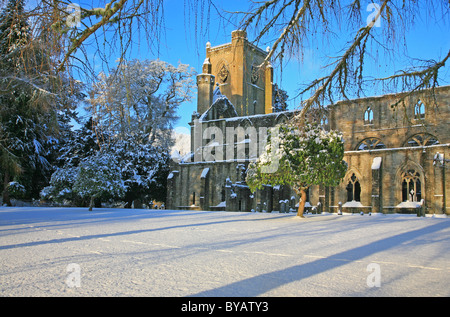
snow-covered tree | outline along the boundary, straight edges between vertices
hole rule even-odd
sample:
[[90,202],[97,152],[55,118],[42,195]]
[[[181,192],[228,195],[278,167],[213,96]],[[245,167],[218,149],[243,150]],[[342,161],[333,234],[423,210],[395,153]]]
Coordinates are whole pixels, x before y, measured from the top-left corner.
[[17,66],[18,58],[18,51],[29,42],[30,34],[30,28],[25,15],[24,0],[9,0],[2,12],[2,19],[0,23],[0,54],[2,57],[2,63],[9,64],[11,68],[15,68]]
[[[106,134],[100,134],[92,120],[88,120],[79,130],[75,130],[71,138],[61,143],[58,154],[57,167],[50,180],[50,185],[41,190],[41,197],[61,203],[66,200],[76,205],[83,205],[92,197],[85,194],[78,196],[79,189],[75,189],[74,185],[77,181],[80,185],[79,177],[83,177],[79,169],[93,169],[92,173],[103,173],[102,170],[98,171],[94,165],[88,165],[84,162],[100,160],[96,157],[101,156],[102,160],[107,158],[113,161],[120,174],[120,179],[123,184],[123,191],[104,191],[94,197],[97,201],[108,199],[116,201],[124,200],[129,208],[134,201],[136,207],[141,203],[148,203],[153,200],[165,201],[166,189],[166,179],[169,172],[169,165],[170,159],[166,148],[149,144],[148,134],[139,132],[128,134],[123,138]],[[86,170],[84,174],[89,175]],[[85,179],[82,184],[86,183]]]
[[170,140],[170,132],[173,122],[177,119],[176,111],[182,103],[191,100],[191,96],[194,86],[193,76],[194,72],[188,65],[180,64],[176,67],[160,60],[133,60],[128,62],[124,61],[108,75],[101,73],[98,79],[94,84],[90,92],[89,107],[88,107],[101,129],[108,130],[111,134],[122,137],[135,131],[140,131],[148,134],[152,144],[156,141],[165,146],[164,141]]
[[[0,25],[0,121],[0,158],[2,170],[3,184],[3,203],[10,205],[9,191],[7,190],[9,182],[23,170],[19,158],[12,147],[20,146],[20,141],[10,134],[10,129],[4,125],[12,122],[10,106],[12,96],[7,94],[9,91],[7,86],[8,82],[4,78],[7,72],[14,72],[14,68],[18,63],[19,59],[17,53],[21,46],[25,45],[29,37],[29,27],[27,21],[22,16],[24,9],[24,5],[23,0],[10,0],[1,12],[2,18]],[[15,120],[19,120],[18,116]]]
[[55,165],[60,168],[64,167],[66,168],[77,167],[84,158],[94,155],[99,151],[105,142],[110,136],[97,130],[92,118],[89,118],[79,129],[67,131],[65,138],[61,139],[55,148],[56,154]]
[[163,147],[151,145],[148,141],[148,134],[142,133],[129,134],[125,139],[119,139],[115,144],[111,145],[108,151],[117,158],[123,180],[126,187],[126,191],[124,197],[126,203],[126,207],[130,207],[134,200],[136,207],[142,203],[148,203],[153,200],[160,201],[166,201],[166,180],[169,173],[169,165],[170,159],[167,149]]
[[73,191],[83,198],[90,198],[89,210],[92,211],[95,199],[100,197],[105,198],[121,198],[125,193],[126,187],[121,177],[121,171],[116,159],[112,154],[99,152],[95,156],[89,157],[81,162],[77,170],[76,179],[73,186]]
[[287,101],[288,97],[287,92],[283,90],[278,87],[278,84],[274,84],[273,91],[273,112],[277,112],[286,111],[287,109]]
[[81,97],[81,83],[73,81],[67,74],[56,74],[51,66],[51,62],[54,57],[51,52],[40,48],[46,47],[49,40],[49,36],[39,36],[31,30],[28,18],[29,14],[25,8],[23,0],[9,0],[2,11],[2,19],[0,23],[0,147],[1,171],[4,204],[10,205],[7,188],[10,181],[14,180],[25,186],[26,192],[25,198],[37,197],[40,190],[47,184],[53,170],[51,150],[57,144],[62,132],[69,130],[68,121],[75,116],[74,110]]
[[77,175],[78,170],[74,167],[65,167],[63,168],[57,168],[55,172],[52,175],[48,186],[43,188],[40,194],[42,199],[51,200],[60,203],[64,202],[65,200],[70,201],[74,201],[78,198],[72,187],[75,182]]
[[326,131],[316,124],[306,123],[303,130],[299,130],[296,125],[287,124],[277,125],[268,138],[266,149],[255,162],[250,163],[247,172],[246,181],[252,192],[257,189],[261,189],[263,185],[289,185],[301,198],[297,215],[302,217],[306,200],[306,190],[312,185],[337,186],[344,176],[348,165],[343,161],[344,149],[342,135],[335,131]]
[[26,193],[25,187],[23,185],[16,181],[12,181],[7,185],[6,189],[9,193],[10,197],[13,198],[19,199],[23,198]]
[[52,175],[48,186],[42,189],[40,194],[41,198],[51,200],[60,203],[66,200],[76,205],[83,205],[86,197],[82,198],[77,195],[73,190],[73,186],[77,178],[78,168],[82,161],[94,156],[100,151],[105,139],[110,139],[107,136],[98,134],[93,121],[90,117],[79,129],[75,130],[68,129],[64,131],[64,134],[52,148],[54,157],[54,171]]

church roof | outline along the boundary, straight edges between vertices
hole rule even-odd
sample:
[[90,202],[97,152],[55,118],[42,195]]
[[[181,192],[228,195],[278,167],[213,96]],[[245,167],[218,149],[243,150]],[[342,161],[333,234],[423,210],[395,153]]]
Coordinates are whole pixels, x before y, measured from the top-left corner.
[[221,93],[219,86],[214,89],[212,103],[211,107],[200,116],[200,120],[205,120],[205,121],[218,119],[223,118],[227,118],[238,117],[237,111],[234,106],[226,96]]

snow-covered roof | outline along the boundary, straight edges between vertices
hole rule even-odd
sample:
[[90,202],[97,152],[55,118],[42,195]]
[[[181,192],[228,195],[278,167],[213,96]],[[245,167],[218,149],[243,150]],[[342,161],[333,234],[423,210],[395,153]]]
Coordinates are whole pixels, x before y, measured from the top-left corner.
[[229,118],[238,116],[237,112],[234,106],[225,95],[221,94],[219,86],[214,90],[213,97],[213,102],[210,108],[201,115],[199,119],[201,121],[218,119],[222,117],[223,118]]

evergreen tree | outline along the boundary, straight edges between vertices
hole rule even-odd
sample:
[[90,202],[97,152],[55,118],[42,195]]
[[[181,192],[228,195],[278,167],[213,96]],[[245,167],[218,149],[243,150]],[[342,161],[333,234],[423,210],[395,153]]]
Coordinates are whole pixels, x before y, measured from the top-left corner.
[[[113,201],[126,201],[126,207],[131,207],[132,203],[137,207],[143,204],[148,204],[154,200],[165,202],[166,198],[166,181],[169,171],[170,158],[167,150],[163,147],[151,145],[147,133],[139,132],[126,134],[122,137],[114,136],[98,131],[93,120],[89,119],[79,130],[74,131],[70,138],[61,143],[57,161],[57,168],[51,177],[50,184],[41,191],[41,197],[60,203],[67,202],[80,206],[90,205],[108,200]],[[111,171],[111,175],[105,175],[109,170]],[[110,166],[104,170],[103,166]],[[105,186],[109,182],[110,186]]]
[[64,136],[60,138],[59,142],[53,146],[54,161],[54,170],[51,176],[48,186],[42,189],[40,193],[41,198],[54,201],[61,204],[65,201],[70,202],[75,205],[85,205],[90,197],[85,196],[81,197],[73,190],[73,186],[77,179],[78,167],[83,161],[88,160],[93,157],[99,152],[104,140],[109,139],[105,134],[99,135],[94,125],[92,118],[89,118],[82,127],[76,130],[64,129]]
[[121,167],[122,179],[126,187],[124,199],[126,203],[126,207],[130,207],[133,202],[135,207],[139,206],[143,203],[149,204],[153,200],[164,202],[166,201],[166,191],[167,177],[169,173],[169,168],[170,158],[167,150],[163,147],[150,144],[147,133],[139,133],[129,134],[124,140],[118,140],[117,143],[110,147],[109,152],[117,157],[119,166]]
[[3,204],[11,205],[9,196],[8,185],[11,181],[16,181],[25,188],[26,192],[23,198],[29,199],[33,197],[38,197],[40,190],[47,184],[53,169],[51,151],[59,141],[60,133],[69,130],[68,121],[75,116],[74,110],[77,104],[82,97],[80,83],[72,81],[67,75],[55,73],[51,65],[52,51],[42,49],[50,39],[44,36],[34,37],[31,32],[28,22],[23,0],[10,0],[2,12],[2,19],[0,23],[0,150]]
[[286,111],[287,109],[287,101],[288,97],[287,92],[279,88],[277,84],[274,84],[273,91],[273,112],[277,112]]
[[22,47],[27,44],[30,38],[30,28],[25,16],[24,7],[24,0],[9,0],[6,6],[1,13],[2,19],[0,23],[0,55],[2,58],[0,62],[3,70],[6,66],[14,70],[18,65],[19,57],[19,53]]
[[94,200],[101,197],[105,199],[112,198],[119,199],[123,197],[126,188],[122,179],[120,169],[117,163],[115,156],[108,153],[97,152],[97,154],[82,161],[78,167],[75,182],[73,186],[73,191],[83,198],[90,198],[89,208],[90,212],[94,206]]
[[98,131],[91,117],[83,125],[81,128],[74,131],[70,130],[66,130],[65,138],[63,138],[55,149],[56,153],[55,166],[59,168],[66,167],[66,168],[77,167],[84,158],[95,155],[106,140],[109,140],[109,136],[104,132]]
[[344,149],[342,135],[335,131],[326,131],[317,125],[306,122],[304,129],[300,131],[295,125],[289,124],[278,125],[273,134],[269,135],[266,149],[256,162],[251,162],[247,172],[246,181],[252,192],[264,185],[289,185],[301,198],[297,215],[302,217],[306,200],[306,190],[312,185],[337,186],[344,176],[348,165],[343,161]]
[[23,142],[16,133],[15,124],[25,124],[22,116],[15,111],[18,107],[22,107],[26,101],[27,97],[23,92],[15,91],[10,88],[10,81],[6,79],[6,75],[15,72],[20,63],[20,48],[28,43],[29,37],[29,26],[24,16],[24,0],[10,0],[4,9],[1,13],[2,19],[0,23],[0,154],[2,183],[3,187],[2,194],[4,204],[11,205],[8,187],[9,182],[23,171],[18,152],[24,147]]

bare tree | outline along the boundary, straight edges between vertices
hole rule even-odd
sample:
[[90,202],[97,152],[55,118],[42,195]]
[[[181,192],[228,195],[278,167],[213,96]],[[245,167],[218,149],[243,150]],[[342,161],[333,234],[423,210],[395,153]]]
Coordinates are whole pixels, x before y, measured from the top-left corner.
[[[353,34],[341,51],[339,57],[329,57],[329,64],[321,78],[316,79],[299,93],[311,95],[302,103],[299,118],[304,118],[305,113],[312,107],[322,107],[325,101],[332,102],[334,98],[347,98],[350,91],[358,95],[364,92],[365,84],[381,83],[386,89],[407,91],[411,93],[428,88],[433,88],[439,85],[439,76],[450,56],[450,50],[443,56],[436,56],[424,61],[419,65],[413,66],[415,60],[411,60],[411,68],[402,69],[391,75],[384,78],[370,78],[363,72],[370,46],[374,50],[381,50],[388,56],[395,54],[402,54],[401,48],[408,30],[413,27],[419,17],[425,16],[430,20],[444,24],[449,22],[449,1],[407,1],[383,0],[381,4],[368,4],[373,6],[372,13],[365,18],[361,15],[368,2],[359,0],[347,1],[303,0],[272,0],[262,2],[254,1],[248,12],[234,12],[234,14],[241,17],[241,29],[253,29],[256,35],[256,42],[261,41],[265,38],[276,36],[266,60],[274,59],[282,63],[285,58],[294,56],[301,57],[305,49],[311,41],[321,37],[325,41],[338,41],[341,34]],[[379,27],[382,22],[383,27]]]
[[[69,74],[75,72],[86,79],[95,78],[94,66],[92,61],[96,56],[101,61],[103,68],[107,68],[111,56],[125,58],[126,53],[141,39],[145,40],[150,50],[157,53],[164,28],[164,11],[163,0],[112,0],[108,2],[99,1],[83,2],[82,6],[78,5],[76,1],[62,0],[38,0],[32,2],[23,14],[28,21],[31,29],[32,39],[39,38],[46,38],[46,46],[41,48],[52,56],[51,65],[52,69],[58,73],[65,71]],[[30,41],[30,45],[21,47],[23,57],[27,56],[24,60],[30,58],[29,52],[33,50],[36,55],[36,47],[32,48],[33,41]],[[6,5],[7,0],[0,0],[0,9]]]
[[[306,48],[319,38],[326,44],[341,45],[334,53],[339,56],[331,57],[322,77],[308,84],[301,92],[306,99],[302,104],[302,114],[311,107],[318,106],[335,98],[348,97],[350,93],[363,94],[366,86],[374,81],[385,87],[413,92],[426,88],[433,88],[439,84],[439,77],[450,56],[450,51],[446,50],[443,56],[432,56],[418,65],[411,59],[411,68],[401,69],[389,76],[373,79],[363,71],[372,51],[384,52],[383,60],[401,53],[407,32],[417,23],[420,17],[425,17],[430,21],[443,24],[449,23],[449,0],[381,0],[378,5],[363,0],[288,0],[248,1],[249,9],[244,12],[221,12],[217,6],[218,0],[185,0],[179,4],[184,7],[186,23],[194,24],[195,36],[207,32],[213,15],[218,17],[224,23],[235,21],[244,30],[254,31],[256,43],[272,43],[267,60],[280,61],[293,57],[302,58]],[[127,54],[142,38],[153,53],[157,53],[164,38],[164,0],[111,0],[100,4],[96,1],[84,2],[82,6],[75,6],[68,0],[36,0],[28,13],[34,33],[45,33],[49,36],[46,49],[54,52],[51,62],[56,71],[78,72],[92,79],[96,77],[92,56],[98,57],[107,73],[113,55],[127,61]],[[372,13],[368,14],[365,7],[373,5]],[[381,20],[382,27],[377,26]]]

